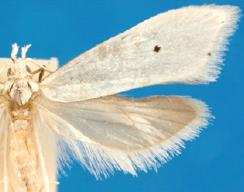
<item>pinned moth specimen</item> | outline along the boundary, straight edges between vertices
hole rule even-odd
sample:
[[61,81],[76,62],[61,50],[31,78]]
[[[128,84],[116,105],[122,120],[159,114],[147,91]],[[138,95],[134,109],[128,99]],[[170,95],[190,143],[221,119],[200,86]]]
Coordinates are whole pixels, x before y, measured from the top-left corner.
[[139,99],[130,99],[116,94],[132,89],[157,84],[169,84],[174,83],[193,84],[206,83],[215,81],[219,73],[223,53],[226,48],[228,37],[234,33],[239,15],[239,7],[209,5],[211,6],[190,6],[160,14],[147,20],[86,52],[57,69],[57,60],[53,59],[48,60],[34,59],[25,57],[29,46],[22,47],[21,57],[17,57],[19,48],[17,44],[13,44],[11,58],[0,58],[0,86],[1,90],[0,101],[0,182],[0,192],[53,192],[57,190],[57,181],[56,177],[58,167],[72,159],[76,159],[97,178],[104,177],[117,170],[136,175],[138,170],[156,169],[176,154],[180,153],[185,141],[195,138],[202,128],[206,126],[210,116],[207,106],[202,102],[189,97],[175,96],[158,96]]

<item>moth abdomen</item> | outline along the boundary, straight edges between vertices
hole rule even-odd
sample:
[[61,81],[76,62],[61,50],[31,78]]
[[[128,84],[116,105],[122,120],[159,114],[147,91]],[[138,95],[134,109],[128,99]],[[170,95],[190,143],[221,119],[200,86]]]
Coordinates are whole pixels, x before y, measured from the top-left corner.
[[[39,169],[38,156],[34,137],[33,133],[33,129],[31,121],[31,114],[30,107],[22,107],[18,106],[13,108],[11,112],[11,122],[9,128],[9,156],[10,160],[9,162],[12,168],[15,175],[11,176],[12,181],[10,181],[10,185],[16,185],[10,187],[17,188],[21,191],[31,192],[35,192],[40,191],[41,187],[41,174]],[[17,183],[12,182],[17,180]]]

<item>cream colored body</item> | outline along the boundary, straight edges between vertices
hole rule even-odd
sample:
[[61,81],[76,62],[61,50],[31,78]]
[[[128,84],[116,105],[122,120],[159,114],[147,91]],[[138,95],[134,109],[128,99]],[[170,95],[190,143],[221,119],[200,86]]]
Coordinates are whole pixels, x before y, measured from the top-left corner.
[[[57,59],[46,60],[21,58],[19,59],[14,58],[10,59],[6,58],[0,58],[1,74],[0,82],[2,83],[2,92],[8,100],[4,104],[7,114],[8,127],[6,130],[7,139],[6,144],[6,161],[3,166],[2,171],[3,173],[0,192],[55,192],[57,183],[56,178],[56,153],[51,154],[48,156],[54,156],[48,161],[44,161],[41,152],[40,145],[38,142],[37,130],[34,129],[33,122],[32,101],[35,96],[38,95],[39,87],[38,77],[39,73],[32,74],[29,70],[29,73],[26,68],[27,64],[31,71],[36,71],[43,66],[47,66],[46,69],[50,72],[43,74],[44,79],[52,71],[57,70]],[[48,170],[49,166],[53,167]]]
[[[9,176],[10,180],[6,192],[52,192],[56,191],[56,187],[57,183],[56,178],[56,168],[55,163],[53,166],[54,161],[49,161],[43,162],[40,150],[38,147],[36,131],[33,126],[32,121],[32,113],[31,106],[32,105],[28,104],[24,106],[11,106],[11,122],[8,131],[9,138],[8,149],[8,167],[10,171]],[[48,166],[52,166],[52,168],[48,170]],[[47,178],[51,179],[47,181],[44,180]],[[45,182],[48,182],[48,185],[45,185]]]
[[42,187],[43,179],[42,174],[39,167],[40,165],[39,156],[35,141],[34,131],[31,122],[31,110],[29,105],[23,107],[17,106],[12,106],[11,115],[11,123],[9,129],[9,156],[10,161],[9,163],[12,170],[13,175],[11,175],[11,178],[16,177],[15,184],[11,182],[10,189],[18,188],[18,192],[39,192],[43,191],[43,185]]

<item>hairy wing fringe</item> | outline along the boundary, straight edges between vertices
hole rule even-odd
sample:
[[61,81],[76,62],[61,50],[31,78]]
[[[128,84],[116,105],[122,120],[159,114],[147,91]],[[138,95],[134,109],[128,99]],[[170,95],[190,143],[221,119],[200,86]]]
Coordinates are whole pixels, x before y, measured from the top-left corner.
[[43,116],[43,120],[47,126],[55,132],[59,138],[60,145],[59,146],[59,161],[61,166],[64,162],[69,163],[70,159],[69,156],[72,152],[73,157],[79,161],[86,168],[97,178],[107,177],[109,174],[113,174],[115,170],[120,170],[126,173],[129,173],[136,176],[138,170],[146,171],[150,169],[156,169],[161,165],[171,159],[175,155],[180,154],[182,148],[184,148],[184,141],[191,140],[198,136],[202,128],[206,126],[210,117],[210,114],[206,105],[200,101],[189,98],[182,97],[196,112],[195,118],[184,127],[169,137],[168,139],[164,140],[158,145],[147,148],[135,150],[118,150],[95,141],[85,136],[83,133],[60,117],[59,114],[54,113],[44,106],[40,105],[37,108]]
[[229,50],[228,49],[229,39],[237,29],[237,25],[239,21],[240,17],[240,13],[241,11],[239,7],[235,6],[223,6],[223,11],[227,12],[226,13],[226,18],[225,25],[222,27],[217,35],[214,45],[214,47],[212,47],[211,58],[209,60],[207,65],[209,66],[206,71],[206,76],[198,79],[202,79],[202,80],[207,82],[216,81],[216,80],[220,73],[221,67],[223,63],[225,51]]

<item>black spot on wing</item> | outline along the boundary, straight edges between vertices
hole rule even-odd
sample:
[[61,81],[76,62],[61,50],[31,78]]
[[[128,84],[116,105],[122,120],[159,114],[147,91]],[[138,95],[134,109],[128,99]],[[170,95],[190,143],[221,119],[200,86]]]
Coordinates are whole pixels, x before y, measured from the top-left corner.
[[157,45],[156,44],[153,50],[154,52],[158,53],[160,51],[161,47]]

